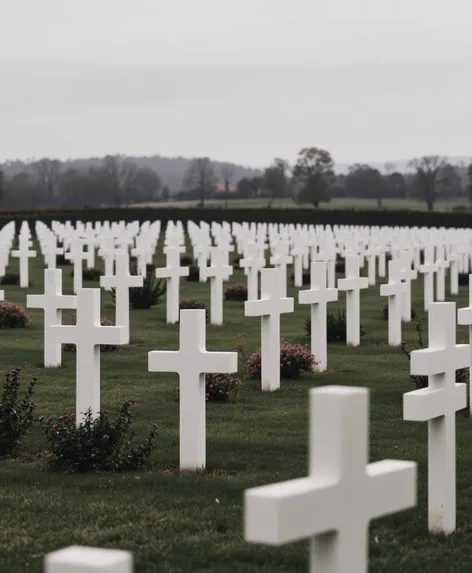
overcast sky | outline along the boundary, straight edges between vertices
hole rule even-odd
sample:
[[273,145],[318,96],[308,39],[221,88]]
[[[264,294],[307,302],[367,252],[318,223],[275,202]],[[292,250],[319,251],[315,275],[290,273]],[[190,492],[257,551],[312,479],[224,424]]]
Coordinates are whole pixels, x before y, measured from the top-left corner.
[[262,167],[278,155],[293,162],[300,148],[312,145],[328,149],[337,163],[391,161],[429,153],[472,156],[472,0],[189,0],[0,0],[0,161],[11,158],[96,156],[109,153],[201,156]]

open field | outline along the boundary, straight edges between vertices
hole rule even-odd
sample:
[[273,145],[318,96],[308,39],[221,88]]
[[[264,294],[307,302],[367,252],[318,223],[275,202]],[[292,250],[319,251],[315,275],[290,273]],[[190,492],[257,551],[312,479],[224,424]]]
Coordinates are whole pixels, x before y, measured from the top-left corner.
[[[363,210],[368,209],[377,210],[377,203],[375,199],[353,198],[336,198],[327,203],[320,203],[320,209],[356,209]],[[383,202],[383,208],[389,210],[426,210],[426,203],[414,200],[404,199],[385,199]],[[233,209],[242,208],[268,208],[268,199],[233,199],[228,201],[228,207]],[[199,203],[195,200],[192,201],[175,201],[133,205],[133,207],[179,207],[183,208],[194,207]],[[275,208],[308,209],[314,208],[306,204],[297,204],[293,201],[289,199],[275,199],[271,207]],[[453,207],[462,206],[469,207],[468,201],[438,201],[435,206],[435,211],[451,211]],[[207,200],[204,205],[224,208],[225,204],[224,200]]]
[[[38,452],[45,451],[45,441],[37,424],[17,460],[0,461],[0,571],[11,573],[40,573],[44,553],[72,544],[128,549],[134,553],[137,573],[165,572],[170,573],[294,573],[307,571],[308,544],[304,542],[279,548],[255,546],[245,543],[242,535],[243,493],[246,488],[307,475],[308,390],[315,385],[335,384],[365,386],[371,388],[371,461],[392,457],[419,462],[419,507],[373,523],[370,542],[371,573],[397,573],[402,570],[418,573],[469,573],[472,561],[472,423],[464,411],[458,415],[457,441],[458,531],[451,538],[429,536],[427,529],[426,488],[427,452],[427,424],[402,422],[402,393],[413,389],[408,361],[399,349],[387,347],[387,325],[381,313],[385,302],[376,286],[361,293],[361,321],[366,333],[359,348],[348,348],[344,345],[328,345],[328,373],[308,375],[297,381],[283,380],[280,392],[262,394],[257,381],[246,381],[236,404],[207,405],[207,471],[194,474],[178,474],[178,414],[176,374],[147,373],[147,351],[155,349],[177,349],[178,327],[165,325],[165,301],[150,311],[131,311],[131,344],[113,353],[102,353],[102,406],[111,411],[128,398],[136,399],[135,420],[138,436],[143,436],[152,422],[158,422],[159,435],[149,471],[118,475],[65,476],[48,473]],[[42,369],[43,312],[31,309],[32,327],[16,331],[0,331],[0,370],[22,367],[25,380],[35,375],[40,378],[36,389],[37,415],[54,415],[75,409],[75,354],[63,352],[64,365],[55,371]],[[206,327],[209,350],[235,350],[236,335],[245,335],[253,352],[260,345],[260,318],[244,318],[242,302],[225,302],[225,325]],[[298,305],[295,297],[295,313],[282,316],[281,335],[290,342],[306,342],[303,325],[309,308]],[[33,289],[5,287],[6,299],[25,305],[26,294],[43,292],[43,263],[37,260],[32,266]],[[198,298],[209,307],[209,284],[181,282],[181,298]],[[423,318],[422,279],[413,284],[413,306]],[[112,319],[114,312],[109,293],[102,292],[102,315]],[[404,326],[404,340],[416,342],[415,322]],[[63,267],[64,292],[71,293],[70,267]],[[457,300],[462,307],[467,304],[467,287],[461,287]],[[246,282],[242,271],[235,271],[230,283]],[[459,327],[458,342],[467,342],[467,328]],[[340,302],[329,305],[331,310],[344,306],[344,295],[340,293]],[[288,296],[297,295],[289,280]],[[7,270],[16,271],[16,262]],[[84,283],[89,288],[99,283]]]

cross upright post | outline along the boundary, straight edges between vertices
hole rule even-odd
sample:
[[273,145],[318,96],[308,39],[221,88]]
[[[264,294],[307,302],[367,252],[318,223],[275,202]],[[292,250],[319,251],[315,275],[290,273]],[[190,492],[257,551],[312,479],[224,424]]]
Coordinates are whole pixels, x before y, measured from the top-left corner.
[[49,327],[50,331],[49,340],[53,343],[68,343],[76,345],[76,420],[78,426],[90,407],[94,419],[98,415],[100,408],[100,345],[111,344],[119,345],[126,344],[126,332],[123,326],[101,326],[100,307],[100,289],[79,289],[77,296],[77,313],[75,325],[54,325]]
[[78,238],[74,238],[70,249],[69,253],[64,256],[73,262],[73,288],[75,295],[82,287],[83,260],[87,259],[88,255],[84,250],[84,241]]
[[223,324],[223,281],[233,272],[233,268],[229,265],[225,264],[222,251],[218,247],[214,247],[211,252],[211,265],[200,268],[200,275],[206,278],[210,278],[211,296],[211,305],[210,320],[211,324],[218,325]]
[[406,250],[402,250],[400,253],[400,276],[407,286],[403,299],[402,314],[402,318],[404,322],[411,322],[411,281],[417,279],[417,271],[412,268],[412,257],[410,251]]
[[400,268],[400,262],[397,260],[390,260],[388,264],[389,274],[389,282],[380,286],[380,296],[388,296],[388,342],[390,346],[397,346],[401,344],[402,340],[402,307],[400,303],[403,301],[402,297],[406,292],[407,288],[407,284],[401,281]]
[[239,266],[247,271],[247,280],[248,300],[254,300],[258,299],[258,280],[259,270],[261,267],[261,262],[258,256],[258,250],[255,242],[248,242],[245,257],[239,260]]
[[29,284],[29,258],[36,257],[36,250],[29,250],[29,244],[30,240],[28,238],[20,236],[19,240],[18,249],[11,251],[12,257],[20,259],[19,260],[20,288],[28,288]]
[[115,257],[115,274],[110,276],[105,275],[100,277],[100,283],[101,287],[115,288],[115,322],[116,326],[124,326],[127,337],[127,343],[129,343],[130,331],[130,310],[129,289],[135,287],[139,287],[143,285],[143,277],[139,275],[131,275],[129,271],[129,257],[128,253],[118,253]]
[[359,254],[352,254],[345,257],[346,278],[338,280],[338,290],[342,291],[346,291],[346,343],[349,345],[358,346],[360,343],[360,290],[368,287],[368,278],[359,276]]
[[[470,365],[472,365],[472,275],[469,274],[469,305],[470,306],[458,309],[458,324],[468,326],[469,336]],[[472,417],[472,381],[469,375],[469,410]]]
[[424,278],[424,310],[427,311],[431,303],[434,302],[434,275],[437,271],[437,267],[434,261],[434,245],[430,248],[426,248],[424,251],[424,264],[419,266],[419,272],[423,274]]
[[189,266],[180,267],[180,255],[183,248],[170,246],[166,248],[166,267],[155,269],[156,278],[166,278],[166,312],[168,324],[174,324],[178,322],[179,318],[179,293],[180,277],[185,277],[189,275]]
[[266,391],[272,391],[280,388],[280,314],[294,312],[294,299],[282,296],[279,269],[264,268],[261,272],[261,300],[245,301],[245,316],[261,316],[261,390]]
[[60,325],[62,318],[62,309],[77,309],[77,297],[74,295],[62,295],[62,269],[45,269],[44,274],[44,294],[38,295],[27,295],[27,308],[38,308],[44,310],[44,367],[57,367],[61,365],[62,352],[60,343],[54,343],[49,340],[51,331],[49,327],[55,325]]
[[211,352],[206,350],[206,311],[202,309],[181,310],[179,330],[180,347],[178,351],[152,351],[148,353],[148,370],[152,372],[175,372],[179,374],[180,380],[180,469],[195,470],[204,468],[206,463],[206,406],[205,373],[232,373],[237,371],[237,352]]
[[429,306],[428,319],[428,348],[412,351],[410,355],[411,375],[428,376],[428,387],[403,394],[403,419],[411,421],[428,421],[428,518],[429,530],[434,533],[440,532],[448,534],[456,529],[456,412],[467,405],[466,384],[456,382],[456,370],[470,366],[469,345],[456,344],[456,305],[452,302],[445,303],[433,303]]
[[245,514],[244,518],[245,538],[248,542],[275,546],[310,538],[310,573],[368,573],[368,556],[369,524],[372,519],[398,512],[416,505],[416,486],[417,468],[414,462],[390,460],[368,463],[369,415],[369,394],[366,388],[327,386],[310,390],[309,477],[246,490],[244,500]]
[[337,301],[338,299],[338,293],[337,289],[327,288],[327,267],[326,262],[311,262],[311,284],[310,289],[299,291],[299,304],[310,304],[311,310],[311,351],[317,361],[313,369],[319,372],[324,372],[327,368],[327,303]]

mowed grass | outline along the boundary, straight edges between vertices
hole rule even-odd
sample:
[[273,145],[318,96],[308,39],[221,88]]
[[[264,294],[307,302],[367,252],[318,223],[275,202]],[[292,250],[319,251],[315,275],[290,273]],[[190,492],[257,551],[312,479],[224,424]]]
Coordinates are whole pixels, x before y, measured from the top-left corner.
[[[457,416],[457,533],[449,538],[427,534],[427,424],[402,421],[402,394],[413,389],[407,360],[400,350],[387,346],[387,325],[381,313],[385,302],[376,286],[362,292],[361,308],[362,324],[366,333],[359,348],[329,344],[328,373],[308,375],[297,381],[283,380],[280,392],[261,393],[259,381],[246,381],[236,404],[207,405],[207,470],[196,473],[178,473],[178,430],[177,375],[147,373],[147,352],[154,349],[178,349],[178,327],[165,324],[165,300],[150,311],[131,311],[131,344],[113,353],[101,353],[101,392],[103,408],[113,412],[125,399],[136,399],[135,422],[138,437],[144,437],[149,426],[156,421],[160,432],[149,470],[131,474],[66,476],[48,473],[39,454],[47,447],[37,423],[17,459],[0,461],[0,571],[12,573],[40,573],[44,554],[72,544],[125,549],[134,553],[136,572],[294,573],[307,571],[308,545],[305,541],[281,547],[265,547],[246,543],[243,538],[243,493],[246,488],[307,476],[308,391],[315,386],[333,384],[369,387],[371,393],[370,460],[392,458],[419,462],[419,499],[417,508],[373,522],[370,530],[370,572],[397,573],[401,569],[418,573],[470,572],[472,557],[472,425],[466,411]],[[2,371],[21,366],[25,383],[32,375],[38,376],[36,415],[57,415],[75,409],[75,355],[64,351],[61,369],[42,369],[43,319],[40,310],[29,310],[34,325],[19,331],[0,331],[0,365]],[[224,309],[225,326],[207,326],[207,349],[235,351],[236,337],[243,334],[253,352],[260,346],[260,319],[243,316],[243,303],[227,302]],[[297,304],[297,291],[289,280],[288,294],[295,297],[295,313],[282,316],[281,335],[290,342],[306,342],[303,327],[308,308]],[[32,264],[31,277],[35,286],[27,290],[5,286],[6,298],[24,305],[27,293],[43,293],[43,262],[39,259]],[[181,298],[196,298],[209,305],[209,284],[181,282]],[[422,278],[413,287],[413,306],[423,318]],[[102,292],[102,315],[113,319],[114,313],[109,293]],[[404,340],[416,342],[415,322],[404,326]],[[64,292],[71,293],[70,266],[63,269]],[[462,307],[467,304],[467,287],[463,287],[457,300]],[[244,273],[237,270],[230,283],[245,283]],[[461,327],[458,331],[458,342],[467,342],[467,331]],[[331,310],[344,306],[345,296],[340,293],[339,302],[331,304]],[[88,287],[97,287],[98,283],[84,283]],[[16,271],[16,262],[8,270]]]
[[[368,198],[333,198],[329,203],[321,203],[319,209],[341,209],[374,210],[378,209],[377,200]],[[425,202],[412,199],[400,198],[402,199],[391,198],[383,199],[382,208],[389,210],[405,210],[426,211],[427,207]],[[269,200],[258,198],[256,199],[230,199],[227,206],[232,209],[267,209]],[[194,200],[192,201],[175,201],[133,205],[133,207],[149,207],[164,208],[168,207],[179,208],[184,208],[195,207],[198,202]],[[461,206],[468,209],[469,204],[466,200],[448,201],[441,200],[436,202],[435,207],[435,211],[451,211],[454,207]],[[297,204],[293,200],[286,198],[282,198],[273,200],[272,208],[281,208],[302,209],[313,208],[306,204]],[[204,205],[215,207],[225,207],[225,200],[207,200]]]

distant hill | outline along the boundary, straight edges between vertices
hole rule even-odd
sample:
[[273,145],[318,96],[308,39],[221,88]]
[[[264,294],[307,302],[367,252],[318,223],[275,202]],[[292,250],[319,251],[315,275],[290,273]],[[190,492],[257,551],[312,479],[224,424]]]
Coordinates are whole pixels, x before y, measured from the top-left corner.
[[[133,160],[140,166],[151,168],[158,173],[164,185],[168,186],[172,194],[180,191],[183,177],[192,159],[181,157],[163,157],[159,155],[151,156],[125,156]],[[98,167],[101,163],[103,158],[99,157],[72,159],[63,161],[66,168],[75,168],[84,171],[90,167]],[[261,175],[263,170],[237,164],[230,163],[234,168],[233,186],[240,178]],[[28,161],[7,161],[3,166],[7,176],[12,176],[28,169]],[[389,161],[394,166],[394,170],[404,173],[413,171],[409,166],[409,160]],[[468,164],[472,162],[472,157],[458,156],[447,158],[452,165]],[[339,174],[348,174],[349,164],[335,164],[335,171]],[[373,162],[359,161],[359,163],[366,163],[384,172],[386,162]],[[219,176],[223,162],[214,161],[216,175]],[[461,175],[465,175],[465,170],[460,168]]]
[[[157,172],[163,183],[169,187],[171,194],[180,191],[183,177],[191,161],[191,158],[177,157],[162,157],[158,155],[146,157],[141,157],[125,156],[136,162],[139,166],[151,168]],[[91,167],[97,167],[101,165],[103,158],[97,157],[90,158],[63,160],[64,168],[75,168],[79,170],[86,170]],[[234,168],[233,186],[240,179],[244,177],[253,177],[262,174],[262,170],[230,163]],[[7,176],[13,176],[28,169],[28,162],[18,161],[7,161],[3,166]],[[218,178],[223,162],[214,161],[215,172]]]

